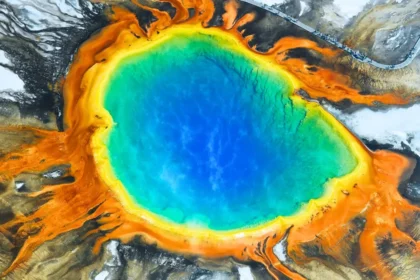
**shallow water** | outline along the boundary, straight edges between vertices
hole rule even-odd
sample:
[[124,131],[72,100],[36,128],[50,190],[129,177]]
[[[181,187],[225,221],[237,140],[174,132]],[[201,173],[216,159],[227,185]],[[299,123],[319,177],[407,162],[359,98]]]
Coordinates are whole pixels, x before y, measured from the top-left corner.
[[327,180],[350,173],[356,165],[356,160],[342,139],[322,116],[320,109],[307,109],[304,101],[290,97],[292,88],[289,81],[276,71],[271,70],[243,54],[230,50],[228,41],[207,35],[190,36],[186,35],[172,39],[141,54],[124,60],[114,72],[106,92],[105,106],[116,124],[112,129],[107,145],[113,169],[134,200],[142,207],[173,222],[218,230],[227,230],[253,226],[269,221],[279,216],[291,215],[312,198],[321,197]]

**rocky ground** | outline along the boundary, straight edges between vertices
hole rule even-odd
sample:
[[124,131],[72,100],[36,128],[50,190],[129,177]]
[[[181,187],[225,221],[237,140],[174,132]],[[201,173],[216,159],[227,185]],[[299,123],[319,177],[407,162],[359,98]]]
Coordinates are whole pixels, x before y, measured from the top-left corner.
[[390,64],[396,64],[404,60],[409,52],[420,37],[420,18],[417,16],[420,10],[420,1],[416,0],[384,0],[380,1],[374,0],[361,0],[351,1],[336,0],[332,1],[328,0],[300,0],[261,0],[260,2],[272,5],[287,13],[323,33],[328,34],[351,47],[358,50],[381,63]]

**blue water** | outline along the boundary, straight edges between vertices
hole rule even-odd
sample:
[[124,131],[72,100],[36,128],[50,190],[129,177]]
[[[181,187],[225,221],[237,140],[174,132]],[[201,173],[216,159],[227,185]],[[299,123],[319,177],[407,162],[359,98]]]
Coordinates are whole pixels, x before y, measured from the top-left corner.
[[139,205],[173,222],[220,230],[240,228],[256,225],[282,215],[292,215],[304,202],[322,195],[324,183],[330,178],[346,174],[354,168],[355,161],[339,137],[334,135],[326,122],[315,117],[308,117],[304,106],[296,104],[289,98],[291,88],[285,79],[259,69],[257,63],[238,54],[216,47],[208,37],[194,39],[180,38],[147,54],[126,61],[115,72],[107,92],[105,106],[110,112],[116,124],[112,129],[107,146],[115,173]]

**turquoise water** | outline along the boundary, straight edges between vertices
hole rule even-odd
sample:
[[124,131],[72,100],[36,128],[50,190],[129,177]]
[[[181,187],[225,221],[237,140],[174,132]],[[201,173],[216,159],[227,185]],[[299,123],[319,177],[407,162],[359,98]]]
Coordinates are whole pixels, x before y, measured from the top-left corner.
[[106,92],[105,106],[112,116],[115,124],[110,134],[107,145],[113,169],[132,197],[138,204],[165,219],[178,223],[219,230],[227,230],[254,226],[271,220],[279,216],[291,215],[312,198],[318,198],[323,194],[324,184],[328,179],[344,175],[352,171],[357,162],[343,141],[317,111],[309,114],[303,104],[289,98],[292,89],[287,81],[275,73],[259,67],[258,63],[247,57],[229,50],[229,45],[216,38],[206,35],[193,36],[177,37],[143,54],[124,60],[114,72]]

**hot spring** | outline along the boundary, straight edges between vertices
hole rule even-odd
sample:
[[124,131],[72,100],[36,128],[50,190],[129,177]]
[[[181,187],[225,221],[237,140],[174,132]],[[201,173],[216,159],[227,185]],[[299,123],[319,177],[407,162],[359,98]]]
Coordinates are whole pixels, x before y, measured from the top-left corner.
[[173,223],[214,230],[231,230],[257,226],[281,216],[292,216],[309,200],[321,197],[329,180],[349,173],[357,166],[357,161],[344,139],[334,127],[324,116],[319,106],[313,106],[298,97],[293,97],[293,87],[291,81],[268,63],[263,63],[235,50],[233,41],[207,34],[184,35],[172,37],[141,52],[124,58],[112,72],[105,94],[105,108],[111,115],[114,123],[107,137],[106,144],[111,165],[116,177],[120,180],[133,201],[139,206]]

